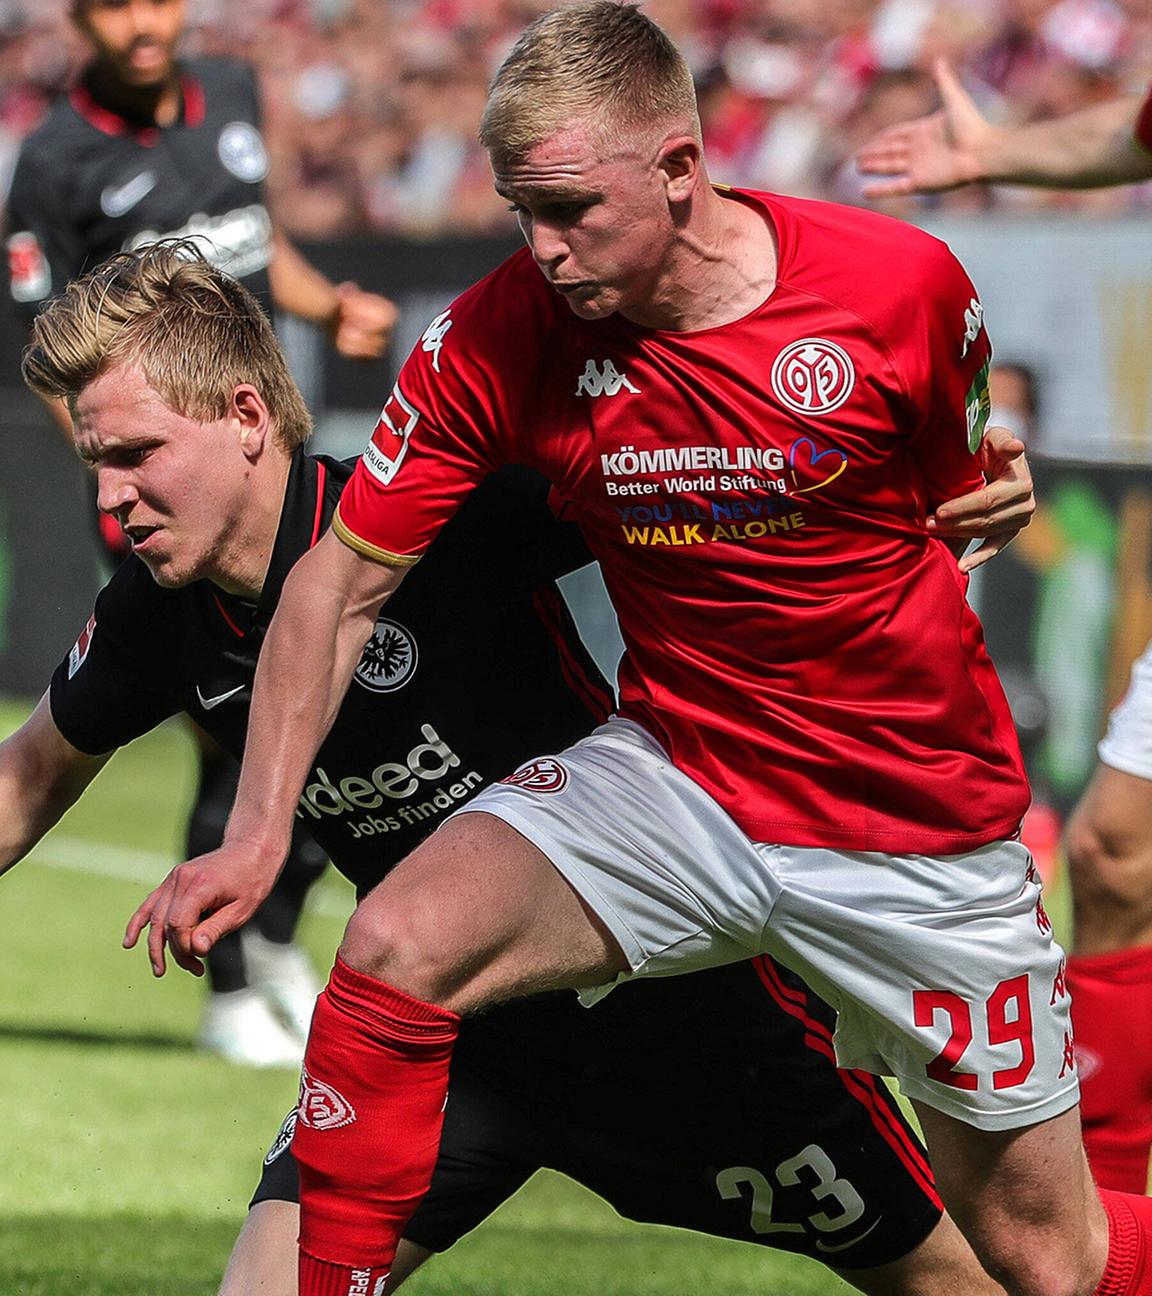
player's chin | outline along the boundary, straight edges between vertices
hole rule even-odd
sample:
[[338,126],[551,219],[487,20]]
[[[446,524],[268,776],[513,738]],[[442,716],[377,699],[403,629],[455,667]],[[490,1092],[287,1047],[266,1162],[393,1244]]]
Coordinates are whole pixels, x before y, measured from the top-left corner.
[[566,297],[567,304],[573,313],[579,318],[589,321],[603,319],[614,313],[616,306],[614,301],[610,301],[607,295],[602,292],[587,296],[574,295]]

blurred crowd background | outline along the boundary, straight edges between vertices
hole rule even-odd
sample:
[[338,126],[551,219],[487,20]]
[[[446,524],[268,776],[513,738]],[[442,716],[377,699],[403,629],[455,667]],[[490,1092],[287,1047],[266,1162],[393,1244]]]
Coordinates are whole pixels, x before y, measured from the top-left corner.
[[[937,99],[929,68],[937,54],[949,56],[982,106],[993,119],[1019,121],[1065,113],[1144,85],[1152,74],[1152,0],[650,0],[645,6],[689,55],[700,86],[706,141],[714,178],[800,195],[860,202],[860,183],[850,159],[859,143],[886,124],[932,111]],[[510,224],[503,203],[493,194],[475,130],[488,80],[524,24],[554,0],[191,0],[186,51],[245,57],[262,76],[274,208],[285,231],[306,242],[382,234],[420,238],[505,232]],[[75,75],[84,53],[67,20],[66,0],[0,0],[0,191],[5,193],[18,146],[52,99]],[[1110,214],[1152,207],[1152,185],[1074,195],[999,187],[888,204],[888,211],[907,216],[926,209],[1064,210]]]

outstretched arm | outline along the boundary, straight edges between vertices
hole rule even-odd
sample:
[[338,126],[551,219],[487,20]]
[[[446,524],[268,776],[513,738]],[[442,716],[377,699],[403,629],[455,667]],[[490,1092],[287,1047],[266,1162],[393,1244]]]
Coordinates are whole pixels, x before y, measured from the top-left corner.
[[999,182],[1058,188],[1088,188],[1138,182],[1152,178],[1152,155],[1136,140],[1135,129],[1144,96],[1129,95],[1059,118],[1017,127],[993,126],[982,115],[946,60],[938,59],[933,68],[942,101],[942,110],[930,116],[889,127],[867,142],[856,155],[857,167],[863,174],[885,177],[865,186],[864,195],[875,198],[944,191],[978,181]]
[[349,359],[369,360],[379,358],[386,349],[398,316],[397,308],[387,297],[365,290],[350,281],[335,285],[306,260],[288,239],[278,231],[273,235],[273,257],[268,270],[273,299],[279,308],[324,326],[328,331],[337,352]]
[[382,603],[400,583],[405,568],[373,562],[344,545],[331,530],[295,565],[286,582],[259,659],[246,740],[243,769],[232,814],[220,849],[176,867],[134,914],[126,930],[124,945],[132,948],[144,927],[149,927],[149,956],[155,976],[165,972],[165,944],[179,966],[198,975],[203,971],[200,960],[221,936],[245,923],[271,888],[287,854],[297,802],[313,757],[331,725]]
[[0,873],[4,872],[26,855],[76,801],[107,760],[109,755],[91,756],[76,749],[61,735],[53,720],[48,697],[46,693],[29,718],[19,729],[0,744],[0,804],[4,807],[0,820]]

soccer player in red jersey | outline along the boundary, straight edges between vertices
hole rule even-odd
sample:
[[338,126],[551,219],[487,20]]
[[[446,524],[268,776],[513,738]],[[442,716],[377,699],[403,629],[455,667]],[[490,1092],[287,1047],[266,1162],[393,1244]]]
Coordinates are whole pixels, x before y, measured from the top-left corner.
[[1026,850],[1013,838],[1029,798],[1007,706],[965,598],[965,574],[931,515],[941,499],[979,486],[989,350],[978,296],[945,246],[916,229],[867,213],[709,185],[689,69],[664,34],[633,7],[600,0],[548,13],[528,28],[496,76],[480,128],[500,191],[515,208],[528,245],[432,323],[405,366],[327,535],[291,573],[260,660],[242,785],[224,848],[174,871],[129,921],[128,944],[146,927],[154,972],[163,972],[166,946],[191,971],[217,935],[243,919],[274,877],[310,754],[325,730],[380,606],[474,483],[506,460],[540,468],[570,501],[604,572],[627,643],[619,715],[574,748],[529,763],[449,820],[359,906],[312,1024],[294,1144],[302,1175],[301,1296],[349,1296],[383,1289],[395,1239],[428,1183],[459,1014],[535,988],[581,986],[592,1000],[623,976],[673,973],[769,951],[812,982],[839,1009],[838,1060],[897,1076],[920,1112],[942,1194],[987,1270],[1016,1296],[1111,1296],[1146,1291],[1146,1201],[1096,1193],[1082,1152],[1065,978]]
[[[1152,644],[1133,668],[1130,690],[1111,716],[1093,779],[1070,818],[1065,842],[1074,899],[1073,949],[1067,963],[1068,984],[1073,993],[1077,1053],[1080,1059],[1085,1147],[1099,1183],[1132,1192],[1146,1191],[1152,1142],[1152,850]],[[1064,117],[1017,127],[997,127],[986,121],[948,64],[941,59],[935,70],[943,107],[936,115],[891,127],[864,146],[857,159],[862,172],[879,177],[865,190],[874,197],[940,191],[978,180],[1076,189],[1152,180],[1152,94],[1130,94]]]

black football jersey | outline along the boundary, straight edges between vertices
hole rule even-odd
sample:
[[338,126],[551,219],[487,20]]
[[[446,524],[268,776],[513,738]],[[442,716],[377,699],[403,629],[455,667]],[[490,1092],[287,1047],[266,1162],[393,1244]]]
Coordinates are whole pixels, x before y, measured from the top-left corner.
[[247,65],[222,59],[192,59],[181,63],[182,105],[177,121],[164,128],[128,121],[97,101],[85,80],[57,103],[21,147],[9,196],[7,243],[12,296],[30,316],[71,280],[116,252],[167,236],[195,236],[205,256],[243,281],[267,307],[271,228],[263,187],[269,161],[262,138],[259,99],[254,73]]
[[[297,812],[298,819],[362,893],[371,887],[454,809],[534,755],[564,748],[590,731],[614,707],[611,691],[582,645],[555,579],[591,560],[575,525],[557,519],[546,482],[526,469],[502,469],[478,489],[384,607],[336,719],[311,768]],[[287,573],[325,529],[353,464],[296,453],[269,571],[259,604],[246,603],[203,581],[175,590],[160,588],[139,558],[128,558],[98,597],[92,619],[51,679],[53,720],[65,738],[84,753],[103,754],[143,734],[174,713],[186,712],[228,751],[242,753],[257,657]]]

